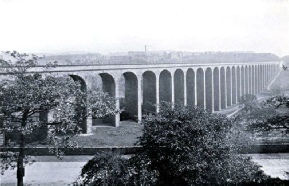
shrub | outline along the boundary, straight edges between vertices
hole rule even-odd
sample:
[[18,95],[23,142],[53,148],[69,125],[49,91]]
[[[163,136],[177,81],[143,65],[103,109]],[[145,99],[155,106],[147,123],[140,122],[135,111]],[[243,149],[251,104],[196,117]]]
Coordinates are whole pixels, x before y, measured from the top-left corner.
[[243,156],[237,153],[242,146],[242,140],[239,140],[240,134],[233,127],[233,121],[222,115],[208,113],[202,109],[181,107],[176,105],[175,109],[171,109],[163,106],[159,114],[146,116],[143,120],[144,127],[143,134],[139,139],[138,145],[143,147],[141,151],[137,153],[129,159],[125,159],[118,155],[106,154],[102,154],[98,155],[87,163],[84,167],[82,171],[79,184],[100,185],[171,185],[235,185],[258,184],[264,183],[269,179],[259,168],[259,167],[251,161],[249,157]]
[[[91,160],[88,161],[84,166],[81,172],[80,178],[78,180],[78,184],[81,185],[112,185],[116,184],[122,180],[120,180],[123,176],[121,174],[123,173],[126,168],[125,163],[126,165],[126,161],[122,159],[118,156],[113,154],[105,153],[99,153]],[[119,178],[119,179],[115,179],[115,178]]]
[[157,185],[218,185],[237,184],[247,182],[260,182],[267,177],[260,171],[258,166],[251,162],[250,158],[239,155],[238,150],[243,145],[235,143],[238,136],[235,132],[232,136],[232,130],[233,122],[229,119],[222,115],[212,114],[198,108],[175,107],[175,109],[163,108],[157,116],[148,116],[143,120],[144,126],[144,132],[139,141],[139,145],[143,146],[143,153],[146,154],[151,162],[150,166],[152,170],[156,170],[159,173]]
[[105,185],[109,186],[114,185],[156,185],[157,175],[156,171],[149,170],[148,166],[149,162],[148,158],[144,156],[138,155],[130,157],[129,159],[116,154],[108,153],[99,153],[92,159],[88,161],[83,168],[80,175],[78,179],[73,185],[101,185],[101,186]]

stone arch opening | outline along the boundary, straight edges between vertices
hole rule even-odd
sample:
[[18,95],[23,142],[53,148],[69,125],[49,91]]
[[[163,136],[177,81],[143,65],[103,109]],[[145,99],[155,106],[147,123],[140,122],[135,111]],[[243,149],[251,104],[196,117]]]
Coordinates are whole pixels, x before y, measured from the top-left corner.
[[265,89],[266,85],[266,66],[264,63],[263,68],[263,89]]
[[109,75],[111,74],[106,73],[102,73],[100,74],[102,81],[102,88],[103,92],[105,92],[109,94],[109,96],[114,97],[115,97],[115,81],[113,77],[114,76]]
[[184,105],[184,73],[181,69],[177,69],[174,74],[174,87],[175,99],[175,103],[180,103],[178,104]]
[[213,77],[212,70],[211,68],[207,68],[205,72],[205,87],[206,103],[206,108],[209,112],[213,112],[214,108],[214,98],[213,81]]
[[258,75],[259,79],[259,86],[258,84],[259,88],[259,92],[261,92],[263,88],[262,82],[263,84],[262,77],[263,74],[261,65],[258,65],[259,73]]
[[198,68],[197,71],[197,106],[205,109],[205,81],[204,72],[202,68]]
[[254,74],[255,78],[254,76],[255,80],[255,94],[259,93],[258,92],[258,75],[257,77],[258,73],[258,69],[256,65],[254,65],[254,69],[255,73]]
[[264,80],[264,87],[266,87],[267,81],[267,75],[266,77],[267,73],[266,64],[263,65],[264,72],[264,76],[263,74]]
[[[116,87],[114,77],[111,75],[107,73],[100,73],[99,75],[101,79],[101,83],[100,81],[102,91],[106,93],[111,97],[115,98],[116,91],[115,88]],[[93,126],[103,125],[108,126],[115,126],[116,120],[115,116],[107,116],[109,117],[101,118],[92,118],[93,120]]]
[[242,97],[245,93],[246,95],[246,89],[245,84],[246,86],[245,81],[245,69],[243,65],[241,68],[241,95]]
[[266,84],[266,65],[265,64],[261,66],[263,66],[263,87],[265,90]]
[[249,94],[252,94],[252,68],[250,64],[248,68],[249,72]]
[[237,102],[241,101],[240,100],[241,92],[241,71],[239,66],[237,66],[237,84],[236,82],[237,88],[236,87],[237,95]]
[[249,73],[248,66],[245,66],[245,75],[244,79],[245,83],[245,94],[249,94]]
[[137,77],[134,73],[130,72],[126,72],[123,74],[124,80],[124,86],[125,88],[124,93],[124,97],[120,102],[121,106],[120,106],[123,111],[120,115],[120,120],[135,120],[137,119],[138,111],[138,81]]
[[270,65],[266,64],[266,77],[265,75],[266,79],[266,84],[270,83],[269,82],[269,66]]
[[75,82],[79,82],[81,86],[81,90],[85,92],[87,91],[87,87],[85,82],[83,78],[77,75],[69,75]]
[[261,66],[262,71],[261,69],[262,75],[262,90],[264,90],[265,86],[265,68],[264,67],[266,66],[262,65]]
[[271,79],[271,75],[270,66],[268,63],[268,83],[270,83]]
[[248,74],[249,72],[248,77],[248,93],[251,94],[252,94],[252,72],[251,65],[249,65],[248,70]]
[[172,100],[172,79],[171,74],[168,70],[164,70],[160,73],[159,82],[159,92],[160,102],[164,102],[163,101],[167,102],[171,102]]
[[194,92],[196,91],[195,88],[195,73],[192,68],[188,69],[186,76],[187,82],[187,105],[191,107],[195,106],[196,105],[195,100],[196,93]]
[[272,69],[272,79],[274,79],[275,73],[275,65],[273,63],[271,67]]
[[255,86],[256,88],[255,74],[255,67],[256,66],[252,65],[252,94],[255,94],[256,93],[256,89]]
[[221,67],[220,72],[220,86],[221,92],[220,90],[221,94],[221,109],[225,109],[227,107],[226,100],[227,102],[226,98],[227,100],[226,96],[227,92],[226,94],[226,77],[225,68],[223,67]]
[[268,73],[269,83],[271,80],[271,66],[272,65],[268,64]]
[[[81,91],[86,92],[87,92],[87,87],[86,83],[83,78],[77,75],[69,75],[74,81],[80,83],[80,85]],[[75,111],[76,114],[75,117],[80,118],[82,118],[80,117],[86,115],[87,111],[87,107],[80,105],[78,105]],[[86,118],[82,119],[81,119],[78,124],[82,129],[83,134],[84,133],[87,133],[87,123]],[[76,101],[77,103],[77,100]]]
[[226,70],[226,80],[227,96],[227,106],[231,106],[232,104],[232,82],[231,71],[230,67],[227,67]]
[[221,110],[220,95],[220,77],[219,68],[217,67],[215,67],[213,73],[213,81],[214,85],[213,83],[214,90],[213,88],[214,94],[214,111],[219,111]]
[[255,90],[255,94],[259,93],[258,92],[258,68],[255,64],[254,66],[254,74],[255,84],[254,88]]
[[237,84],[236,73],[236,69],[233,65],[232,70],[232,104],[236,104],[237,102],[237,92],[236,88],[237,90]]
[[272,76],[271,71],[271,65],[269,63],[268,68],[268,76],[270,82],[271,80],[271,76],[272,78],[271,74]]
[[156,74],[151,71],[147,71],[143,73],[143,109],[142,109],[144,113],[155,113],[156,111]]

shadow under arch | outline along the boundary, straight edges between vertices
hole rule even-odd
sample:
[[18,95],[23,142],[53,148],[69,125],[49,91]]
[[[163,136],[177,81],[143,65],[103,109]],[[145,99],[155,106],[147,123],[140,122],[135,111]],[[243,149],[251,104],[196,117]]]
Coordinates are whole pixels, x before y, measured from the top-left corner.
[[237,66],[237,81],[236,86],[237,84],[237,90],[236,88],[237,92],[237,102],[241,101],[240,100],[241,92],[241,71],[240,66]]
[[[100,73],[99,75],[101,78],[102,83],[102,87],[101,88],[103,92],[108,94],[111,97],[115,98],[115,81],[113,76],[107,73]],[[115,126],[115,117],[114,115],[103,118],[93,118],[93,125],[96,126],[100,126],[98,125],[104,126],[102,125],[109,126]]]
[[187,84],[187,105],[191,107],[195,106],[196,105],[195,100],[196,92],[195,92],[196,87],[195,83],[196,79],[195,81],[196,76],[195,78],[195,73],[193,69],[189,68],[186,74]]
[[237,79],[236,75],[237,75],[235,66],[233,66],[232,69],[232,104],[236,104],[237,102]]
[[251,94],[252,94],[252,68],[250,64],[248,67],[248,93]]
[[181,69],[177,69],[174,74],[174,86],[175,100],[174,102],[179,104],[184,105],[184,73]]
[[256,80],[255,73],[255,67],[253,64],[251,68],[252,68],[252,94],[255,94],[256,92],[256,88],[255,90],[256,86],[256,83],[255,78]]
[[228,66],[226,69],[226,81],[227,97],[227,106],[231,106],[232,104],[232,81],[231,72],[231,68]]
[[170,102],[171,104],[172,98],[172,80],[171,73],[167,70],[163,70],[162,72],[161,70],[159,81],[159,92],[160,102],[166,101],[164,102]]
[[213,81],[214,93],[213,97],[214,95],[214,111],[219,111],[221,110],[220,95],[220,75],[219,68],[217,67],[215,67],[213,71]]
[[150,71],[145,71],[143,74],[143,108],[142,110],[144,114],[151,113],[156,113],[156,76],[154,72]]
[[196,75],[197,79],[196,78],[197,82],[197,106],[205,109],[205,81],[204,70],[202,68],[198,68],[197,71]]
[[246,86],[245,81],[245,67],[243,66],[241,66],[241,88],[240,92],[241,92],[240,96],[242,96],[247,93],[246,92],[245,84]]
[[257,78],[258,76],[258,86],[257,84],[258,89],[258,93],[260,93],[262,90],[262,72],[261,65],[257,65],[258,71]]
[[[81,91],[86,92],[87,92],[87,86],[85,80],[81,77],[77,75],[71,75],[70,73],[69,77],[70,77],[76,82],[80,83],[80,85]],[[79,117],[85,115],[86,115],[87,111],[87,107],[85,106],[78,105],[75,112],[76,112],[76,116],[74,117]],[[82,129],[83,134],[84,133],[87,133],[87,122],[86,118],[82,119],[81,119],[78,124]],[[76,101],[77,103],[77,100]]]
[[123,103],[121,100],[121,109],[125,109],[124,110],[120,115],[120,120],[135,120],[137,119],[138,111],[138,80],[136,75],[132,72],[125,72],[124,74],[123,72],[124,81],[124,85],[125,89],[124,92],[124,96]]
[[244,69],[245,70],[245,74],[244,78],[245,84],[244,83],[245,87],[245,94],[249,94],[250,93],[249,88],[249,67],[246,65]]
[[221,67],[220,72],[220,84],[221,100],[221,109],[223,109],[227,108],[227,100],[226,95],[227,97],[226,82],[226,75],[225,68],[223,67]]
[[205,97],[206,101],[206,108],[209,112],[213,112],[214,108],[213,107],[214,103],[213,102],[214,97],[213,92],[214,92],[213,87],[213,78],[212,69],[209,67],[208,67],[205,72],[205,91],[206,99]]

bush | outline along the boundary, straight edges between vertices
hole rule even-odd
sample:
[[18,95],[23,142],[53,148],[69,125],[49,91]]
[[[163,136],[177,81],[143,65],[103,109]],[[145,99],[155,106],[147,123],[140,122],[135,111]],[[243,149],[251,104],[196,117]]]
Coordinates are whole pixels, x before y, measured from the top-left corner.
[[91,160],[88,161],[83,168],[81,172],[80,178],[77,180],[78,185],[117,185],[120,183],[125,183],[126,179],[126,174],[128,170],[129,170],[127,166],[128,164],[127,160],[123,159],[119,156],[114,154],[106,153],[99,153]]
[[240,97],[240,103],[243,104],[243,110],[249,111],[256,107],[258,104],[257,96],[254,94],[244,94],[244,95]]
[[244,101],[245,105],[238,113],[235,117],[238,122],[243,124],[247,128],[246,130],[251,132],[255,134],[272,134],[272,132],[289,133],[289,105],[289,97],[282,95],[275,95],[262,102],[259,102],[254,99],[247,99],[247,101]]
[[173,109],[161,106],[161,112],[154,116],[146,116],[143,120],[144,127],[143,134],[139,139],[138,145],[143,146],[142,151],[137,153],[129,159],[125,159],[117,155],[98,155],[87,163],[82,170],[81,177],[79,184],[102,185],[173,185],[235,185],[258,184],[264,183],[269,179],[249,157],[242,156],[238,152],[243,145],[239,138],[241,133],[233,129],[233,121],[222,115],[208,113],[202,109],[181,107],[177,106]]
[[232,135],[233,122],[229,119],[222,115],[211,114],[201,109],[197,108],[176,107],[175,109],[165,108],[156,116],[147,117],[143,120],[144,126],[144,132],[139,141],[139,145],[143,146],[143,153],[146,154],[151,162],[150,167],[159,173],[158,181],[158,185],[218,185],[235,184],[254,181],[259,183],[267,177],[260,171],[258,166],[251,162],[249,158],[243,157],[237,153],[242,145],[237,143],[234,138],[238,138],[237,134]]
[[114,154],[110,153],[98,153],[93,159],[88,161],[83,168],[80,176],[74,185],[101,185],[101,186],[105,185],[109,186],[112,185],[156,185],[156,179],[157,175],[156,171],[149,170],[149,161],[147,157],[139,155],[133,156],[128,159],[119,155]]

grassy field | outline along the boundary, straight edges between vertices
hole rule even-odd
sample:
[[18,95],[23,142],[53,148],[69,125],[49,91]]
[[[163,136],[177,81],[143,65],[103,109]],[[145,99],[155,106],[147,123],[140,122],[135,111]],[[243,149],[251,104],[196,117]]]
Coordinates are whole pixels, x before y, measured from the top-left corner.
[[79,136],[75,139],[78,141],[79,146],[86,147],[97,147],[118,146],[133,146],[137,140],[137,139],[142,133],[143,125],[130,121],[121,121],[119,127],[95,127],[92,134]]

